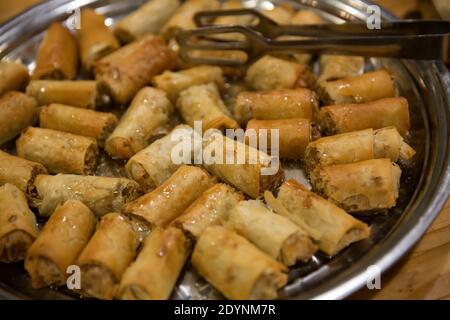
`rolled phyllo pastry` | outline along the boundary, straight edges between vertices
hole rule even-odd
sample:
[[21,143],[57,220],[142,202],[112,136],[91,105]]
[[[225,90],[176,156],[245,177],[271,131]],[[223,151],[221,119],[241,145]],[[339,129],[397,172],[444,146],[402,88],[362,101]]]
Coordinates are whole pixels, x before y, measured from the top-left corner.
[[189,29],[195,29],[196,26],[193,20],[193,16],[200,11],[220,9],[220,2],[217,0],[187,0],[179,7],[162,28],[161,32],[166,39],[174,37],[179,31]]
[[318,111],[318,101],[315,93],[308,89],[300,88],[298,89],[287,89],[267,91],[251,92],[242,92],[237,95],[234,110],[234,114],[239,123],[245,124],[251,119],[266,120],[289,119],[296,118],[313,119]]
[[176,11],[180,4],[180,0],[149,0],[142,5],[135,11],[126,16],[117,23],[114,28],[114,32],[119,39],[123,42],[126,43],[130,42],[147,34],[159,34],[162,28]]
[[13,139],[20,134],[22,130],[29,126],[33,125],[37,122],[39,111],[35,99],[19,92],[11,91],[0,97],[0,146]]
[[80,13],[80,28],[77,30],[80,49],[81,60],[83,68],[86,73],[90,73],[92,67],[95,62],[104,56],[119,48],[120,44],[113,34],[105,24],[105,18],[103,15],[96,13],[94,9],[88,8],[83,8]]
[[276,260],[287,266],[292,266],[298,261],[306,261],[310,259],[317,249],[307,233],[286,217],[271,212],[261,201],[254,200],[240,202],[230,210],[229,217],[226,226],[230,228],[251,242],[261,250]]
[[20,157],[43,164],[50,173],[70,173],[86,175],[92,173],[95,168],[97,153],[98,155],[98,146],[94,139],[82,136],[54,130],[48,129],[29,127],[22,134],[16,142],[17,154]]
[[212,83],[201,85],[193,86],[181,92],[176,104],[176,106],[182,117],[185,123],[193,127],[195,121],[201,121],[202,123],[203,130],[211,129],[211,128],[223,130],[223,129],[230,128],[234,129],[239,128],[239,124],[232,118],[231,114],[221,99],[218,88]]
[[99,91],[108,95],[118,104],[125,104],[129,102],[141,88],[149,84],[153,76],[160,74],[165,70],[171,68],[174,62],[174,56],[172,52],[166,45],[163,39],[157,36],[148,35],[125,46],[119,49],[97,61],[94,68]]
[[125,203],[137,198],[139,194],[139,187],[137,183],[131,180],[123,178],[59,174],[54,176],[48,175],[38,175],[35,180],[33,189],[34,205],[38,207],[40,215],[45,216],[50,216],[57,206],[69,199],[76,199],[81,201],[89,207],[93,211],[95,215],[100,216],[110,212],[120,212]]
[[41,109],[39,117],[40,121],[39,123],[41,128],[46,128],[70,133],[83,136],[94,138],[100,146],[104,146],[105,140],[111,133],[117,124],[118,120],[116,116],[111,113],[99,112],[70,106],[59,104],[51,104]]
[[245,80],[248,85],[255,90],[266,90],[289,89],[308,87],[312,87],[314,80],[313,75],[306,65],[302,64],[267,55],[266,55],[250,66],[246,75]]
[[29,248],[38,235],[38,230],[35,216],[28,206],[25,194],[12,184],[7,183],[0,187],[0,262],[9,263],[19,261],[24,259]]
[[19,62],[13,61],[0,61],[0,96],[9,91],[20,91],[24,89],[28,82],[30,77],[26,66]]
[[109,213],[102,217],[94,234],[77,259],[76,264],[81,268],[81,290],[83,294],[100,299],[109,300],[113,298],[116,292],[123,273],[132,261],[136,255],[139,242],[138,235],[133,229],[130,221],[118,213]]
[[370,128],[379,129],[393,125],[404,138],[410,129],[410,122],[408,101],[402,97],[398,98],[387,98],[367,103],[355,104],[351,104],[333,105],[322,107],[318,115],[318,121],[323,131],[328,135],[355,131]]
[[340,164],[347,164],[367,160],[378,158],[389,158],[394,162],[401,160],[408,160],[416,153],[403,139],[395,127],[387,127],[378,130],[368,129],[340,134],[321,138],[309,143],[306,149],[305,156],[305,161],[306,167],[310,170],[317,166],[326,166]]
[[349,77],[342,79],[331,81],[324,81],[320,83],[320,90],[322,98],[327,104],[338,104],[361,103],[387,98],[394,97],[396,94],[396,87],[391,75],[388,71],[382,69],[376,71],[365,73],[361,75]]
[[176,103],[180,93],[184,90],[190,87],[204,84],[213,83],[220,89],[222,89],[224,85],[224,81],[221,68],[214,66],[201,65],[199,66],[179,71],[178,72],[166,71],[160,75],[154,77],[153,83],[156,87],[165,91],[172,102]]
[[96,81],[85,80],[79,81],[34,80],[28,84],[26,91],[27,95],[34,97],[38,103],[38,105],[47,105],[55,103],[73,106],[81,108],[94,109],[99,106],[106,105],[109,103],[108,97],[98,93],[97,88]]
[[399,193],[401,170],[397,164],[392,163],[390,159],[374,159],[348,164],[327,166],[317,169],[310,173],[313,188],[326,198],[349,212],[368,211],[375,211],[389,209],[395,206]]
[[[214,21],[214,25],[219,25],[223,26],[228,25],[251,25],[251,23],[255,21],[254,17],[249,15],[237,15],[235,16],[225,16],[217,17]],[[224,10],[245,9],[243,2],[239,0],[229,0],[221,4],[220,10]],[[225,34],[221,34],[213,37],[216,39],[227,40],[241,41],[245,40],[245,36],[241,34],[237,33],[229,33]]]
[[68,29],[67,29],[58,22],[53,22],[46,31],[44,37],[39,46],[36,58],[36,66],[32,74],[32,79],[53,79],[57,80],[72,79],[76,78],[78,70],[78,47],[75,39]]
[[114,158],[128,159],[148,145],[149,141],[157,135],[169,132],[171,116],[174,109],[165,92],[161,90],[149,87],[145,87],[136,94],[127,110],[120,120],[120,122],[106,141],[105,150]]
[[358,220],[337,206],[305,188],[294,180],[287,180],[280,188],[277,198],[274,198],[270,192],[265,192],[265,199],[269,206],[277,213],[288,218],[307,233],[317,244],[320,250],[331,256],[335,255],[344,248],[353,243],[369,237],[370,229],[368,225]]
[[197,242],[192,255],[192,263],[194,267],[205,279],[222,293],[226,298],[235,300],[260,299],[273,299],[277,297],[277,290],[284,286],[287,282],[286,268],[268,255],[259,250],[252,244],[243,237],[224,227],[218,226],[211,226],[204,231]]
[[402,136],[401,136],[396,128],[391,126],[392,127],[387,127],[376,130],[374,130],[374,158],[390,158],[392,162],[401,161],[407,161],[414,157],[416,152],[409,144],[405,142]]
[[185,210],[183,214],[177,218],[172,223],[173,225],[182,229],[187,234],[194,239],[198,239],[203,231],[209,226],[214,225],[220,225],[227,221],[230,210],[240,201],[243,200],[243,195],[237,192],[231,187],[225,184],[218,183],[207,190]]
[[[185,125],[178,125],[171,133],[155,141],[145,148],[137,153],[129,159],[125,167],[126,172],[128,176],[139,183],[143,190],[143,191],[148,192],[159,186],[169,178],[182,164],[172,160],[172,153],[178,145],[182,144],[184,139],[187,137],[194,138],[194,133],[192,127]],[[188,161],[193,157],[190,154]]]
[[190,241],[185,236],[182,231],[176,228],[171,227],[166,229],[156,228],[151,233],[145,240],[143,246],[136,260],[125,272],[122,279],[118,293],[119,298],[127,300],[165,300],[169,298],[184,265],[189,255],[191,247]]
[[13,184],[28,196],[34,183],[35,178],[39,174],[46,174],[47,172],[46,168],[42,164],[11,155],[7,153],[0,150],[0,185],[8,183]]
[[[278,184],[284,176],[281,166],[266,153],[258,150],[241,142],[233,140],[227,137],[218,135],[205,138],[204,145],[204,154],[203,165],[209,172],[225,182],[242,191],[251,197],[258,198],[266,190],[270,189]],[[227,156],[234,161],[232,163],[226,163]]]
[[84,248],[95,229],[96,219],[92,212],[82,202],[75,200],[68,200],[62,205],[57,207],[55,211],[47,222],[36,240],[29,249],[25,261],[25,268],[28,272],[31,278],[31,283],[34,288],[39,288],[52,285],[57,286],[61,286],[66,284],[67,274],[67,269],[70,265],[74,265],[78,256]]
[[[265,130],[264,135],[265,133],[269,143],[271,140],[271,130],[278,130],[279,140],[279,158],[292,159],[298,160],[303,158],[307,146],[310,141],[313,134],[310,120],[306,119],[293,119],[271,120],[253,120],[248,121],[246,134],[254,134],[258,137],[262,130]],[[268,149],[272,146],[268,143]]]
[[321,55],[320,58],[320,72],[318,82],[327,81],[345,78],[350,77],[357,76],[363,73],[365,61],[364,57],[352,56],[328,55]]
[[214,184],[215,180],[205,171],[198,167],[182,165],[167,181],[151,192],[125,205],[122,211],[129,216],[139,221],[142,221],[151,226],[159,226],[164,227],[177,217],[206,190]]

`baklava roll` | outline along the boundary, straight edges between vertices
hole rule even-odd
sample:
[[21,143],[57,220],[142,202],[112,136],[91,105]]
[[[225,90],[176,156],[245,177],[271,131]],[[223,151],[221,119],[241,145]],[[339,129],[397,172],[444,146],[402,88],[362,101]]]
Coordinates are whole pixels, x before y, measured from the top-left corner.
[[232,118],[231,114],[221,99],[218,88],[212,83],[201,85],[193,86],[181,92],[176,104],[176,106],[182,117],[185,123],[193,127],[195,121],[201,121],[203,130],[205,131],[212,128],[223,130],[229,128],[234,129],[239,128],[239,124]]
[[221,67],[203,65],[183,70],[177,72],[167,71],[153,78],[153,83],[157,88],[165,91],[172,102],[176,103],[180,93],[184,90],[190,87],[204,84],[213,83],[221,90],[224,86],[224,80]]
[[0,146],[13,139],[20,134],[23,129],[33,125],[37,122],[39,111],[36,101],[32,98],[23,93],[12,91],[0,96]]
[[[266,190],[270,189],[278,184],[282,179],[284,175],[280,164],[273,159],[266,153],[258,150],[239,141],[234,141],[228,137],[216,135],[205,139],[204,144],[204,153],[203,166],[212,174],[253,198],[258,198]],[[232,158],[232,163],[227,163],[227,157]]]
[[32,74],[32,79],[52,79],[59,80],[72,79],[76,78],[78,70],[78,48],[76,40],[69,30],[67,29],[58,22],[53,22],[47,30],[41,43],[40,43],[36,58],[36,66]]
[[321,138],[309,143],[306,149],[305,156],[305,161],[306,167],[310,170],[317,166],[326,166],[340,164],[347,164],[367,160],[379,158],[389,158],[394,162],[401,160],[408,160],[416,153],[403,139],[395,127],[387,127],[378,130],[368,129],[340,134]]
[[270,256],[274,259],[287,266],[292,266],[298,261],[306,261],[310,259],[317,249],[307,233],[286,217],[271,212],[261,201],[255,200],[242,201],[231,209],[226,226],[230,228],[251,242],[261,250]]
[[0,185],[4,184],[9,183],[14,185],[29,196],[29,192],[30,192],[33,185],[35,179],[38,174],[48,174],[46,169],[41,163],[34,162],[18,157],[9,154],[0,150]]
[[184,211],[184,213],[173,221],[172,225],[182,229],[187,234],[194,239],[198,239],[203,231],[209,226],[214,225],[220,225],[228,220],[229,211],[240,201],[244,198],[242,194],[237,192],[231,187],[225,184],[218,183],[207,190]]
[[89,109],[95,109],[100,106],[109,104],[108,96],[98,94],[96,81],[85,80],[75,81],[39,80],[35,80],[30,82],[25,92],[30,96],[34,97],[40,106],[56,103]]
[[30,77],[26,66],[19,62],[13,61],[0,61],[0,96],[9,91],[20,91],[24,89],[28,82]]
[[[284,119],[280,120],[250,120],[247,125],[246,132],[248,134],[255,134],[258,138],[261,130],[266,130],[268,142],[271,141],[271,130],[278,130],[279,138],[279,154],[280,158],[298,160],[303,158],[306,148],[312,137],[312,128],[310,120],[306,119]],[[272,146],[268,143],[268,149]]]
[[151,192],[125,205],[122,211],[132,218],[143,222],[152,227],[158,226],[164,227],[177,217],[206,190],[214,184],[215,180],[205,171],[198,167],[183,165],[167,180],[160,186]]
[[127,43],[137,39],[147,34],[159,34],[162,28],[176,11],[180,4],[180,0],[149,0],[142,5],[135,11],[126,16],[117,23],[114,27],[114,32],[119,39],[124,43]]
[[367,103],[357,104],[351,104],[333,105],[322,107],[318,114],[318,121],[322,129],[327,135],[350,132],[369,128],[378,129],[390,126],[394,126],[403,137],[407,135],[410,128],[410,122],[408,101],[402,97],[396,98],[387,98]]
[[364,57],[354,56],[328,55],[320,55],[320,73],[318,78],[318,82],[327,81],[350,77],[357,76],[362,74],[364,70],[365,61]]
[[370,211],[375,211],[389,209],[395,206],[399,193],[401,170],[397,164],[392,163],[390,159],[373,159],[349,164],[335,165],[319,168],[310,173],[311,181],[314,189],[326,198],[349,212]]
[[91,138],[53,130],[40,128],[28,127],[16,141],[17,154],[20,157],[43,164],[50,173],[70,173],[87,175],[94,171],[98,152],[98,147],[96,141]]
[[[127,176],[138,182],[142,188],[144,192],[148,192],[159,186],[169,178],[182,164],[172,161],[172,153],[175,149],[177,145],[184,143],[184,138],[194,139],[194,131],[190,126],[184,125],[178,125],[171,133],[155,141],[129,159],[125,167]],[[192,155],[190,155],[188,160],[192,160]]]
[[200,11],[220,9],[220,2],[217,0],[187,0],[178,8],[163,27],[161,31],[162,35],[167,39],[174,37],[179,31],[189,29],[195,29],[196,26],[193,20],[193,16]]
[[396,128],[391,126],[392,127],[387,127],[376,130],[374,130],[374,158],[390,158],[392,162],[403,161],[407,161],[414,157],[416,152],[409,144],[405,142],[402,136],[401,136]]
[[51,104],[41,109],[39,118],[40,120],[40,127],[74,134],[89,137],[96,139],[100,146],[104,146],[105,140],[111,133],[117,124],[118,120],[116,116],[111,113],[99,112],[70,106],[59,104]]
[[139,243],[139,239],[137,234],[133,229],[131,222],[126,218],[117,213],[109,213],[102,217],[94,234],[78,258],[76,264],[81,268],[81,291],[88,296],[94,297],[100,299],[109,300],[113,298],[118,288],[123,273],[135,257]]
[[277,198],[274,198],[270,192],[265,192],[265,199],[269,206],[277,213],[288,218],[305,231],[317,244],[320,250],[331,256],[336,255],[338,252],[352,243],[369,237],[370,229],[368,225],[356,219],[339,207],[312,192],[293,180],[287,180],[280,188]]
[[24,259],[29,248],[38,235],[38,230],[35,216],[28,206],[25,194],[12,184],[7,183],[0,187],[0,262],[9,263],[19,261]]
[[118,104],[126,104],[132,99],[139,90],[150,83],[153,76],[160,74],[165,70],[171,68],[174,62],[174,55],[171,50],[167,47],[163,39],[157,36],[148,35],[125,46],[104,57],[95,63],[94,68],[99,91],[108,95]]
[[388,71],[383,69],[366,73],[360,75],[332,81],[324,81],[320,83],[320,90],[322,98],[327,104],[338,104],[363,103],[385,98],[395,97],[396,93],[396,87],[391,75]]
[[174,107],[168,99],[165,92],[161,90],[149,87],[145,87],[136,94],[127,110],[120,120],[120,122],[106,141],[105,149],[109,155],[115,158],[128,159],[146,147],[152,138],[160,134],[167,133],[169,130],[171,117],[174,110]]
[[96,223],[96,219],[92,212],[82,202],[75,200],[68,200],[62,205],[57,207],[55,211],[47,222],[36,240],[29,249],[25,261],[25,268],[28,272],[31,278],[31,283],[34,288],[40,288],[52,285],[57,286],[61,286],[66,284],[67,274],[67,269],[70,265],[74,265],[78,256],[85,246],[95,229]]
[[83,8],[80,13],[80,27],[78,30],[78,38],[80,49],[81,60],[84,71],[89,74],[93,66],[96,61],[120,47],[120,44],[113,34],[105,24],[105,18],[103,15],[96,13],[94,9],[88,8]]
[[169,298],[184,265],[189,255],[191,248],[191,243],[185,236],[182,231],[176,228],[171,227],[166,229],[156,228],[145,240],[142,248],[136,260],[125,272],[122,278],[118,292],[118,297],[125,300],[165,300]]
[[89,207],[93,211],[95,215],[100,216],[110,212],[120,212],[124,204],[137,198],[139,194],[139,185],[134,181],[124,178],[93,176],[85,176],[75,175],[59,174],[54,176],[48,175],[38,175],[35,180],[33,190],[33,203],[39,210],[40,215],[45,216],[50,216],[57,206],[69,199],[76,199],[81,201]]
[[262,299],[273,299],[277,297],[277,290],[284,286],[287,282],[286,268],[266,254],[262,252],[244,238],[232,231],[224,227],[218,226],[211,226],[204,231],[197,242],[192,255],[192,263],[194,267],[199,273],[203,277],[223,294],[226,298],[235,300]]
[[295,118],[314,119],[318,110],[319,103],[315,93],[308,89],[300,88],[298,89],[288,89],[253,92],[243,92],[239,93],[236,99],[234,110],[234,114],[239,123],[245,124],[251,119],[266,120],[289,119]]
[[248,85],[255,90],[266,90],[289,89],[308,87],[312,87],[314,82],[314,77],[313,75],[306,65],[301,64],[268,55],[266,55],[250,66],[246,75],[245,80]]

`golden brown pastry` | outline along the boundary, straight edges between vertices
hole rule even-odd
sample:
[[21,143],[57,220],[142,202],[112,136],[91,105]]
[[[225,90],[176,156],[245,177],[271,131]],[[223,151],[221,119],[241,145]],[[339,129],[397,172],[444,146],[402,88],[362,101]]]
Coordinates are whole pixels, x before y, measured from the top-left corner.
[[404,138],[410,129],[410,122],[408,102],[404,97],[399,98],[387,98],[367,103],[334,105],[322,107],[318,115],[318,122],[325,133],[332,134],[343,133],[371,128],[375,129],[379,129],[393,125]]
[[19,261],[24,259],[29,248],[38,235],[38,230],[34,213],[29,209],[26,198],[23,192],[19,190],[16,186],[7,183],[0,187],[0,262],[9,263]]
[[373,159],[349,164],[326,166],[313,171],[310,175],[315,190],[331,201],[343,208],[348,212],[369,211],[377,211],[394,207],[399,194],[401,170],[396,163],[392,163],[390,159]]
[[78,70],[78,48],[77,43],[73,35],[59,22],[53,22],[48,28],[41,43],[40,43],[36,59],[36,66],[32,74],[32,79],[50,79],[61,80],[68,79],[68,80],[76,78]]
[[20,190],[25,193],[29,197],[35,179],[38,174],[47,174],[47,170],[42,164],[24,159],[16,156],[14,156],[0,150],[0,185],[9,183],[16,186]]
[[36,240],[29,249],[25,261],[25,268],[28,272],[31,278],[33,288],[40,288],[52,285],[59,286],[65,285],[67,277],[67,268],[75,263],[78,256],[87,243],[95,228],[96,222],[95,216],[82,202],[75,200],[69,200],[57,208],[45,225],[42,231]]
[[272,212],[260,201],[256,200],[251,200],[240,202],[230,210],[228,219],[226,226],[232,229],[236,232],[244,237],[256,246],[274,259],[287,266],[292,266],[298,261],[306,261],[310,259],[317,249],[308,234],[287,218]]
[[331,256],[337,254],[338,252],[352,243],[369,237],[370,229],[368,225],[356,219],[337,206],[307,189],[293,180],[289,180],[280,187],[279,192],[276,199],[270,192],[266,192],[265,199],[269,206],[277,213],[288,218],[307,233],[317,244],[320,250]]
[[30,77],[26,66],[19,62],[2,60],[0,63],[0,97],[4,94],[9,91],[20,91],[24,89],[28,82]]
[[184,235],[182,231],[176,228],[170,227],[166,229],[156,228],[151,233],[145,240],[142,248],[136,260],[125,272],[122,279],[118,293],[118,297],[125,300],[165,300],[169,298],[178,277],[189,255],[191,246],[190,242]]
[[94,9],[88,8],[83,8],[80,13],[80,27],[78,30],[78,38],[80,49],[81,60],[84,71],[89,74],[94,63],[104,56],[119,48],[120,44],[113,34],[105,24],[105,18],[103,15],[96,13]]
[[29,126],[33,125],[37,122],[39,111],[35,99],[19,92],[11,91],[0,97],[0,146],[13,139],[20,134],[22,130]]
[[365,73],[361,75],[354,76],[332,81],[324,81],[320,83],[320,88],[323,100],[329,104],[338,104],[363,103],[377,100],[385,98],[390,98],[396,96],[396,89],[394,81],[390,73],[383,69],[381,69],[376,71]]
[[136,255],[139,242],[138,235],[133,229],[129,220],[118,213],[109,213],[102,217],[94,234],[78,258],[76,264],[81,268],[81,290],[84,294],[100,299],[109,300],[113,298],[118,288],[123,273],[132,261]]
[[57,206],[69,199],[76,199],[81,201],[89,207],[93,211],[95,215],[100,216],[110,212],[120,212],[124,204],[135,199],[139,196],[139,185],[135,182],[131,180],[123,178],[92,176],[87,176],[63,174],[53,175],[38,175],[35,180],[32,192],[34,197],[34,205],[38,207],[40,215],[45,216],[50,216]]
[[184,211],[184,213],[173,221],[172,225],[182,229],[187,234],[193,238],[198,239],[203,231],[209,226],[214,225],[220,225],[227,221],[230,210],[240,201],[244,198],[242,194],[237,192],[231,187],[225,184],[218,183],[208,189]]
[[117,126],[106,141],[105,151],[114,158],[128,159],[146,147],[151,139],[158,135],[169,132],[170,126],[170,121],[174,108],[168,99],[164,91],[150,87],[145,87],[136,94],[127,110],[120,120]]
[[289,119],[298,118],[313,119],[318,111],[318,101],[314,92],[308,89],[299,88],[297,89],[287,89],[266,91],[246,92],[242,92],[237,95],[234,110],[234,114],[239,123],[246,124],[250,119],[267,120]]
[[147,35],[119,49],[97,61],[94,68],[99,91],[108,95],[118,104],[125,104],[129,102],[141,88],[149,84],[153,76],[160,74],[165,70],[171,68],[174,62],[174,56],[172,52],[166,45],[164,41],[161,37],[151,35]]
[[51,104],[41,109],[39,118],[40,120],[39,124],[41,128],[46,128],[78,135],[94,138],[100,146],[104,146],[106,138],[110,135],[117,124],[118,120],[116,116],[111,113],[101,112],[85,109],[59,104]]
[[16,147],[18,156],[44,165],[50,173],[70,173],[86,175],[92,173],[95,167],[98,148],[96,141],[91,138],[59,131],[48,129],[29,127],[22,134],[16,142]]
[[264,253],[259,250],[247,240],[234,232],[224,227],[218,226],[211,226],[204,231],[197,242],[192,255],[192,263],[194,267],[203,277],[223,294],[226,298],[235,300],[254,299],[273,299],[277,297],[277,290],[285,285],[287,282],[286,268]]
[[213,185],[214,179],[208,175],[206,171],[198,167],[182,165],[167,181],[151,192],[125,205],[123,209],[124,213],[133,218],[145,222],[151,226],[159,226],[164,227],[177,217],[208,188]]

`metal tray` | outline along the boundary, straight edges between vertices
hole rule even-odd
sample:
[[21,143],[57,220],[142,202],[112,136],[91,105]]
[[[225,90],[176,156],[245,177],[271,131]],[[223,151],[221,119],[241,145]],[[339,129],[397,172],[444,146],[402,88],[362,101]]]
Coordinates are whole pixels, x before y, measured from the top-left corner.
[[[368,59],[366,70],[385,66],[394,74],[401,94],[409,100],[412,125],[409,142],[418,151],[413,165],[403,169],[401,190],[398,205],[386,215],[380,215],[368,220],[372,226],[371,238],[350,246],[333,259],[318,254],[307,264],[299,265],[292,269],[289,276],[290,282],[279,294],[282,299],[337,299],[345,297],[366,284],[368,267],[375,265],[384,271],[390,267],[416,243],[436,217],[449,195],[450,180],[449,139],[450,87],[450,76],[443,62],[405,61],[386,59]],[[33,7],[0,27],[0,59],[20,59],[32,69],[34,65],[34,56],[45,29],[54,20],[64,20],[69,28],[74,25],[71,15],[78,7],[91,6],[108,17],[107,24],[136,8],[144,0],[52,0]],[[8,265],[0,263],[0,298],[13,299],[69,299],[78,298],[72,292],[62,289],[32,289],[22,263]],[[348,20],[366,20],[369,1],[355,0],[301,0],[271,1],[243,0],[247,6],[269,6],[273,3],[288,3],[297,8],[312,7],[327,20],[338,23]],[[221,298],[220,294],[204,281],[187,265],[171,298],[178,299],[207,299]],[[396,19],[389,13],[382,10],[382,18],[388,20]],[[296,164],[290,164],[289,172],[295,174]]]

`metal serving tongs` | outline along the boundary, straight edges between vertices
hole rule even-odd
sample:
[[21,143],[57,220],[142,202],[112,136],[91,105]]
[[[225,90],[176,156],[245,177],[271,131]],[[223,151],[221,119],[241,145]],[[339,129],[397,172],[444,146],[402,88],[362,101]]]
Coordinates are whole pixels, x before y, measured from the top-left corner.
[[[280,25],[254,9],[238,9],[234,10],[208,11],[199,12],[193,17],[198,29],[181,31],[177,36],[177,40],[180,46],[180,55],[184,61],[199,64],[212,64],[226,66],[243,66],[256,60],[265,54],[279,52],[294,53],[333,54],[425,60],[445,60],[449,57],[450,21],[432,20],[407,20],[381,23],[381,29],[370,30],[365,23],[324,24],[312,25]],[[231,16],[250,16],[255,23],[248,25],[215,25],[211,24],[216,17]],[[222,52],[227,51],[244,53],[245,59],[236,59],[230,53],[226,59],[215,54],[208,58],[207,52]],[[218,35],[239,34],[241,40],[231,40],[218,39]],[[291,39],[283,40],[279,38],[289,36]]]

